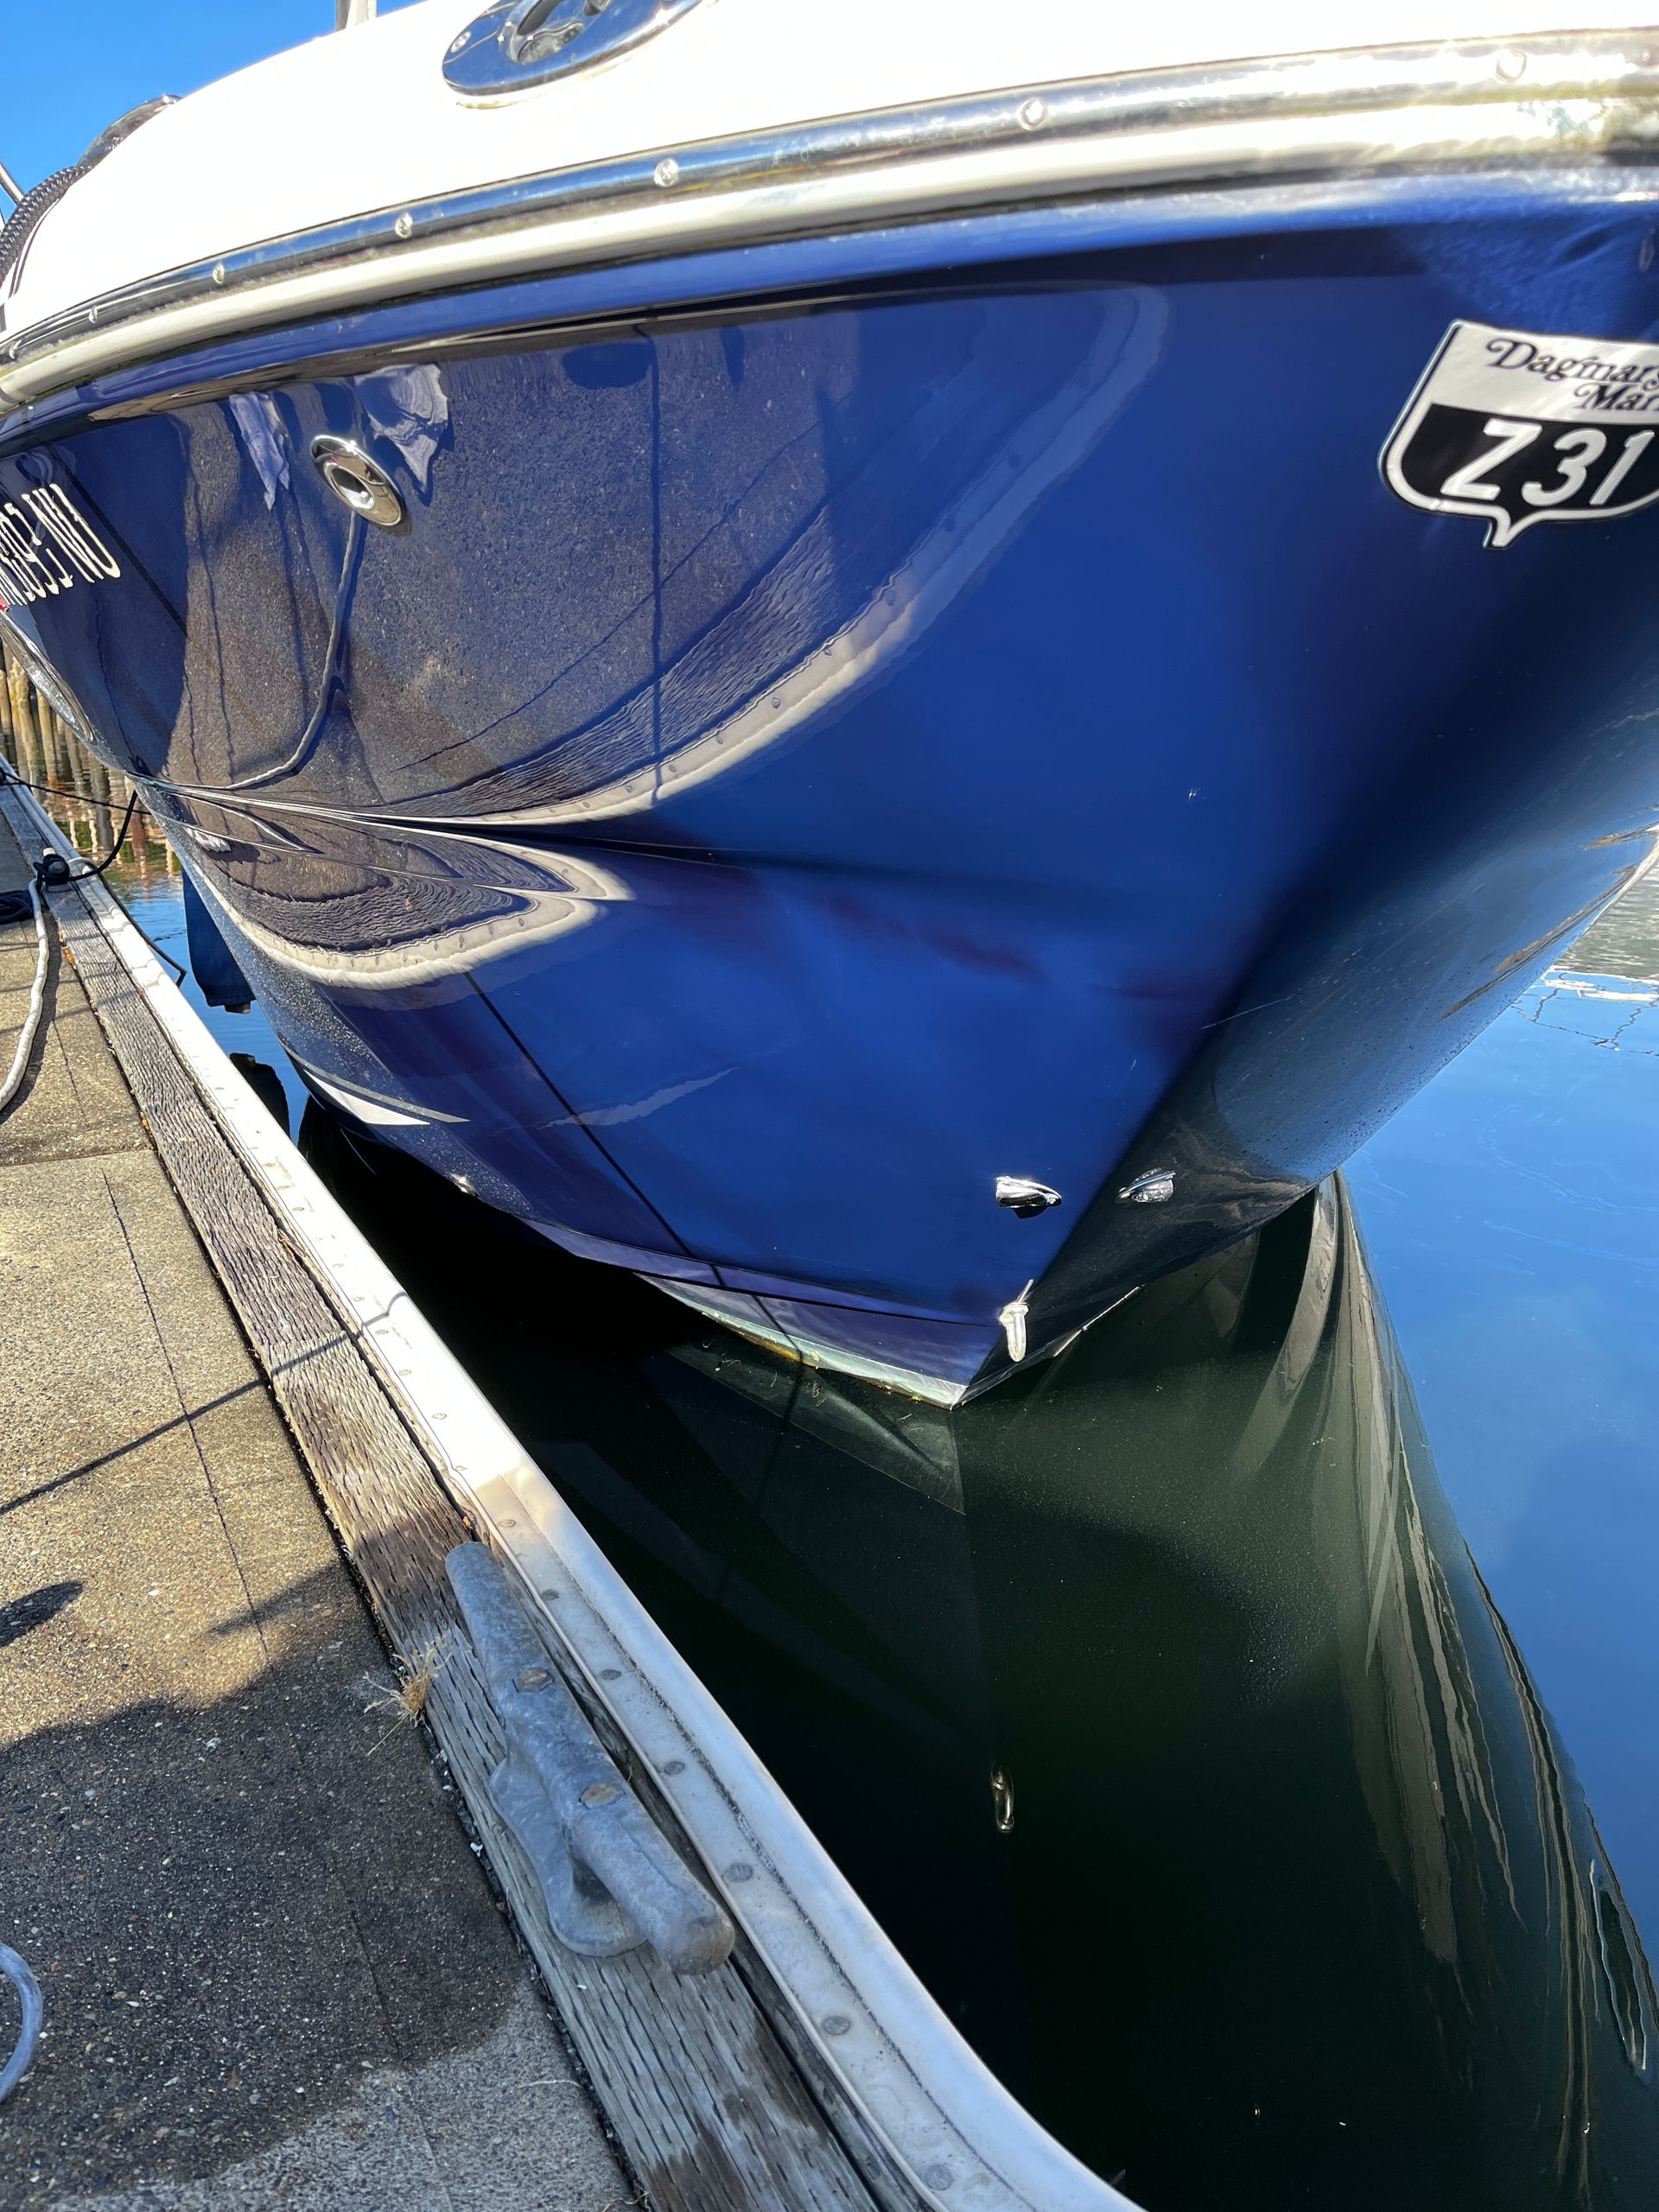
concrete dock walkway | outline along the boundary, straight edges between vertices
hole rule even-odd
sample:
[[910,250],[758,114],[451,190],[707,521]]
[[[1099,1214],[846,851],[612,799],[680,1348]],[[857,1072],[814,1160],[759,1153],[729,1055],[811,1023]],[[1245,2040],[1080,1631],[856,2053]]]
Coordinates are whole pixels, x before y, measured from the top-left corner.
[[[232,1313],[165,1175],[80,987],[54,940],[48,1010],[21,1098],[0,1121],[0,1935],[31,1960],[46,1993],[46,2033],[32,2073],[0,2112],[0,2209],[379,2212],[599,2212],[637,2201],[493,1901],[420,1732],[385,1709],[391,1668]],[[0,1069],[9,1063],[35,969],[35,929],[28,920],[0,925]],[[23,857],[0,822],[0,889],[25,880]],[[0,2045],[9,2047],[17,2016],[0,1995]]]

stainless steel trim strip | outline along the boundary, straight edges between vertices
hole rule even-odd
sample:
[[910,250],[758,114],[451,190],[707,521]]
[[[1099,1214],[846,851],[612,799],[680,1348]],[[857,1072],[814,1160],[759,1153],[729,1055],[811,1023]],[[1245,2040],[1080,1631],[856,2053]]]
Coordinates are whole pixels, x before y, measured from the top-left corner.
[[0,398],[20,404],[113,367],[244,330],[512,276],[938,216],[966,209],[1195,184],[1508,160],[1560,161],[1654,149],[1659,142],[1659,32],[1613,32],[1299,57],[1043,86],[841,119],[511,181],[317,228],[142,281],[21,331],[0,348]]

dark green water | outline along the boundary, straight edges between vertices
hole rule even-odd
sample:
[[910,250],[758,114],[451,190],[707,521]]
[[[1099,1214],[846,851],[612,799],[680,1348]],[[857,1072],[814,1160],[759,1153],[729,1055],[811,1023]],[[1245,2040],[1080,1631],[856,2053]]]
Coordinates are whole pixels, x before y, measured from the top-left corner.
[[318,1119],[307,1126],[312,1152],[608,1551],[723,1700],[962,2028],[1053,2131],[1147,2206],[1520,2208],[1651,2204],[1659,2135],[1649,2053],[1659,2025],[1637,1923],[1536,1683],[1452,1522],[1345,1192],[1334,1185],[1247,1245],[1138,1296],[1054,1361],[952,1417],[772,1361],[630,1283],[542,1252]]
[[[310,1109],[302,1135],[318,1166],[762,1754],[962,2029],[1056,2133],[1153,2211],[1548,2212],[1659,2205],[1658,2018],[1643,1941],[1659,1930],[1659,1463],[1652,1437],[1659,1396],[1659,891],[1638,889],[1361,1155],[1349,1174],[1244,1246],[1136,1296],[1053,1361],[954,1416],[775,1361],[626,1278],[570,1261]],[[153,935],[170,931],[171,880],[152,869],[134,892]],[[218,1018],[226,1042],[276,1063],[258,1015]]]

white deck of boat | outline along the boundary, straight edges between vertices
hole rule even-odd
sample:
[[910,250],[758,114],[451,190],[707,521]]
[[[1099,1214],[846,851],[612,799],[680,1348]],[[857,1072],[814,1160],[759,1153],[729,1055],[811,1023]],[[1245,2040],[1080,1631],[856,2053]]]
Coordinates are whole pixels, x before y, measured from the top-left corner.
[[310,227],[520,176],[821,119],[1064,80],[1278,55],[1629,27],[1604,1],[1587,0],[1267,0],[1249,10],[1205,0],[1146,10],[1071,0],[1016,7],[995,0],[705,0],[664,33],[613,61],[492,105],[466,103],[441,73],[449,41],[479,13],[483,0],[425,0],[345,32],[319,38],[200,90],[135,132],[45,217],[3,302],[10,334],[127,283]]

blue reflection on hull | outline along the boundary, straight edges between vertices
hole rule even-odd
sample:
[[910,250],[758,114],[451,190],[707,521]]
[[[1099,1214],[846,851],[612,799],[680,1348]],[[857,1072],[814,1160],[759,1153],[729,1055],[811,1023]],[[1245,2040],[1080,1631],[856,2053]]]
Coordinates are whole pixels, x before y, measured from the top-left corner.
[[[719,257],[696,309],[636,314],[637,270],[414,306],[145,371],[38,416],[0,462],[0,491],[63,482],[119,557],[120,578],[43,595],[25,612],[114,765],[137,774],[284,1041],[328,1098],[572,1249],[630,1266],[746,1328],[947,1398],[1058,1344],[1133,1287],[1243,1232],[1323,1178],[1536,974],[1643,860],[1659,786],[1659,642],[1647,606],[1654,512],[1486,550],[1478,524],[1408,508],[1380,480],[1376,453],[1452,319],[1640,339],[1659,323],[1643,195],[1480,181],[1389,188],[1370,215],[1281,194],[1252,222],[1189,202],[1189,234],[1138,243],[1135,211],[1071,211],[1016,221]],[[352,524],[308,458],[320,431],[355,438],[397,481],[412,523],[396,535]],[[1064,1203],[1031,1219],[996,1207],[999,1174],[1052,1185]],[[1154,1169],[1174,1174],[1167,1205],[1128,1204],[1118,1192]]]

